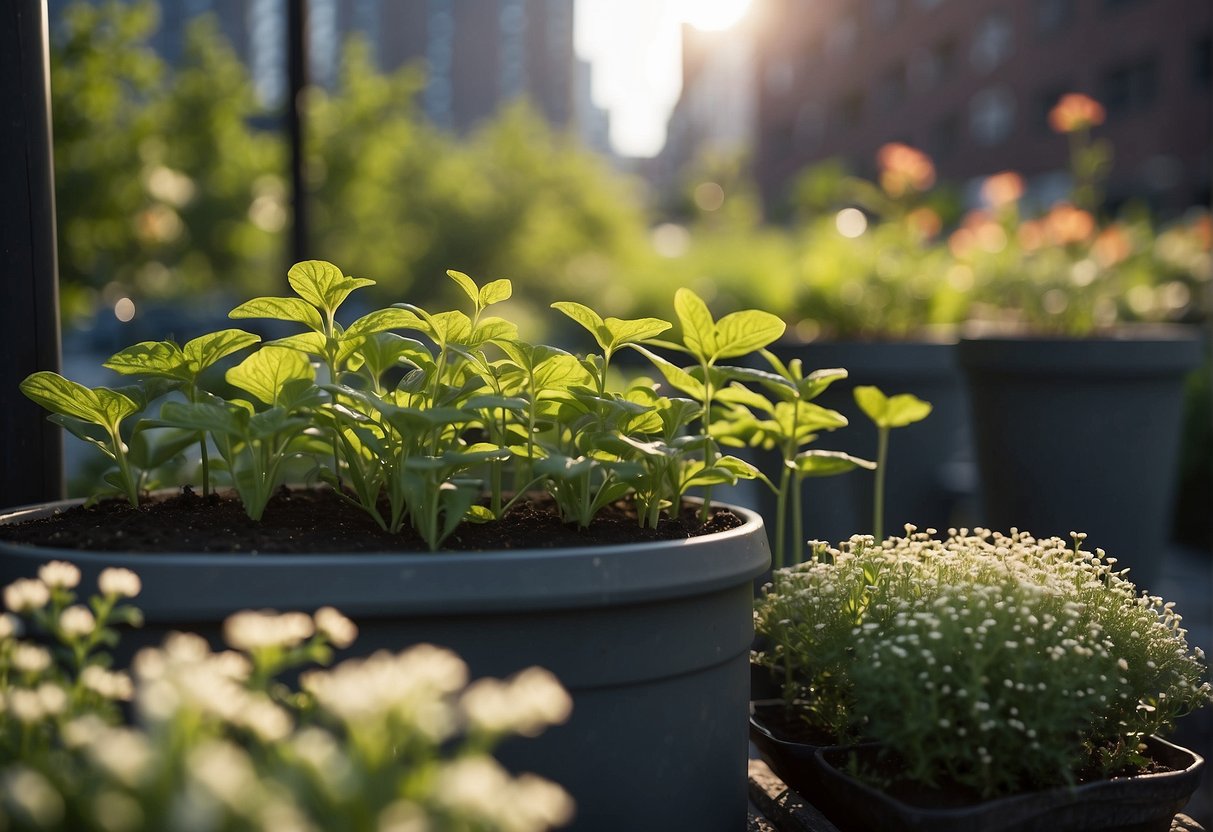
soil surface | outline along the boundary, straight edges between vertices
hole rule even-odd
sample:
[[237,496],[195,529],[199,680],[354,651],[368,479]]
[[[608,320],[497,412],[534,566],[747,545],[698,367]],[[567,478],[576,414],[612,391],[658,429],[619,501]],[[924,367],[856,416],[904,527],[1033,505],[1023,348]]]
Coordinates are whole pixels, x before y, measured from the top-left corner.
[[[363,509],[347,503],[330,490],[280,490],[269,502],[261,521],[250,520],[233,494],[201,496],[187,486],[176,495],[151,497],[136,509],[121,500],[105,500],[91,507],[75,507],[47,518],[0,526],[0,539],[23,544],[86,550],[162,553],[255,553],[426,552],[428,547],[407,523],[399,534],[385,533]],[[663,516],[656,529],[639,527],[635,512],[625,503],[607,506],[586,529],[561,521],[549,496],[536,495],[534,499],[520,500],[501,521],[461,524],[443,545],[443,549],[463,551],[588,546],[681,539],[727,530],[742,525],[742,519],[726,509],[717,509],[706,524],[699,523],[696,504],[685,503],[676,517]]]
[[755,721],[765,727],[779,740],[821,747],[837,745],[840,741],[834,734],[811,724],[797,710],[787,707],[781,700],[778,704],[754,703],[753,707]]

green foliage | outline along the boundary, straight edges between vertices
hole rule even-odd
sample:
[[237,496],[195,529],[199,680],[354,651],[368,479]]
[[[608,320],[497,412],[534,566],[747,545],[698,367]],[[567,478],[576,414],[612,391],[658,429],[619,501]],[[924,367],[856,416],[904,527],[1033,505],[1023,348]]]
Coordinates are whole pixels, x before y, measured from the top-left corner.
[[885,476],[887,466],[889,433],[890,429],[908,426],[926,418],[932,410],[932,405],[910,394],[900,394],[889,397],[875,386],[857,386],[853,391],[854,399],[862,411],[877,427],[878,442],[873,512],[873,535],[878,542],[883,539]]
[[1170,729],[1176,718],[1213,700],[1201,650],[1190,648],[1180,618],[1162,598],[1141,594],[1103,551],[1082,552],[1080,534],[1071,546],[1056,538],[1038,541],[1026,534],[957,533],[942,542],[910,529],[906,536],[875,545],[872,538],[857,537],[837,550],[818,549],[809,562],[778,572],[756,608],[756,629],[768,645],[754,657],[782,683],[785,702],[812,725],[842,739],[859,738],[880,741],[911,779],[931,787],[954,782],[991,796],[1074,781],[1085,768],[1108,774],[1143,763],[1138,748],[1143,737]]
[[[125,601],[141,592],[139,577],[126,569],[103,569],[98,594],[78,602],[79,569],[59,560],[3,589],[7,612],[0,617],[0,769],[0,823],[5,829],[56,832],[152,832],[190,827],[250,832],[269,829],[339,829],[357,832],[409,827],[470,832],[540,832],[566,824],[574,804],[561,787],[533,775],[508,773],[489,754],[506,737],[534,735],[568,718],[572,701],[551,673],[533,666],[506,680],[469,680],[467,666],[452,652],[428,644],[348,660],[330,669],[334,648],[346,649],[357,639],[357,626],[331,606],[309,613],[237,612],[223,623],[224,652],[216,652],[199,634],[179,632],[139,652],[129,670],[111,670],[120,635],[115,625],[141,623],[140,611]],[[280,677],[298,677],[293,690]]]

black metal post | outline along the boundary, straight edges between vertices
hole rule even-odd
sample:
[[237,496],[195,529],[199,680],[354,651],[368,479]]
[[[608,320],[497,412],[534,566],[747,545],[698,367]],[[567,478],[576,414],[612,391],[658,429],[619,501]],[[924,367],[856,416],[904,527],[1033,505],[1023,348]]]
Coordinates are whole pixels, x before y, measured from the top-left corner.
[[0,196],[0,349],[0,508],[62,497],[63,486],[61,430],[47,422],[43,410],[20,394],[18,384],[36,370],[60,370],[60,339],[50,103],[47,0],[8,0],[0,4]]
[[290,243],[291,264],[308,259],[309,235],[307,187],[304,172],[304,133],[305,127],[308,50],[307,46],[308,26],[307,0],[288,0],[288,23],[287,27],[288,73],[287,129],[290,143],[292,214],[292,227]]

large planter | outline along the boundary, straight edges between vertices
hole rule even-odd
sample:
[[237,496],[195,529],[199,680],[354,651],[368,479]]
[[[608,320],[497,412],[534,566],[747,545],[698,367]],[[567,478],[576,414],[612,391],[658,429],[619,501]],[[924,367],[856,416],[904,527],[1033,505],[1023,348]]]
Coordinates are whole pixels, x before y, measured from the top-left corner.
[[1136,583],[1146,590],[1156,585],[1171,522],[1185,375],[1200,364],[1202,349],[1198,332],[1190,327],[1126,329],[1116,337],[1080,340],[1053,338],[978,338],[961,340],[958,356],[967,377],[984,506],[981,524],[997,529],[1026,528],[1038,535],[1065,535],[1072,530],[1088,532],[1088,548],[1102,547],[1131,569]]
[[[932,414],[924,420],[891,433],[887,479],[884,529],[896,534],[907,523],[943,530],[963,519],[964,502],[971,497],[971,450],[962,378],[955,362],[955,343],[944,341],[906,341],[898,342],[813,342],[806,344],[780,344],[771,348],[784,362],[799,357],[807,371],[836,367],[847,368],[849,377],[832,385],[814,402],[843,413],[851,422],[844,430],[822,434],[812,447],[843,451],[863,458],[875,459],[878,431],[856,406],[852,390],[859,385],[875,385],[888,394],[911,393],[933,404]],[[872,533],[873,474],[862,470],[835,477],[804,480],[802,506],[806,537],[837,542],[857,533]],[[762,488],[758,506],[765,516],[773,519],[775,502],[768,489]],[[802,558],[805,541],[788,541],[788,551],[796,561]],[[773,453],[758,461],[765,471],[772,471]]]
[[[473,676],[509,674],[531,665],[547,667],[571,692],[575,708],[569,721],[536,739],[509,741],[497,756],[510,767],[537,772],[563,785],[577,801],[576,830],[738,830],[746,819],[746,710],[749,697],[748,655],[752,636],[752,580],[769,566],[769,549],[760,516],[735,508],[746,522],[736,529],[692,539],[594,548],[462,553],[305,556],[95,553],[0,543],[0,583],[33,574],[47,559],[62,558],[79,565],[88,589],[106,566],[126,566],[141,575],[144,589],[137,601],[147,617],[141,639],[155,642],[172,629],[189,629],[217,641],[224,617],[244,608],[311,609],[332,604],[357,622],[361,633],[353,649],[360,654],[428,642],[454,649],[469,663]],[[0,524],[44,515],[70,502],[16,510],[0,515]]]
[[1148,756],[1172,770],[1168,771],[1094,781],[1071,787],[1065,786],[976,803],[945,808],[927,807],[898,799],[852,776],[847,769],[855,749],[830,748],[817,751],[822,788],[829,791],[847,818],[859,828],[894,832],[1170,832],[1173,819],[1197,789],[1204,761],[1199,755],[1155,737],[1147,738]]

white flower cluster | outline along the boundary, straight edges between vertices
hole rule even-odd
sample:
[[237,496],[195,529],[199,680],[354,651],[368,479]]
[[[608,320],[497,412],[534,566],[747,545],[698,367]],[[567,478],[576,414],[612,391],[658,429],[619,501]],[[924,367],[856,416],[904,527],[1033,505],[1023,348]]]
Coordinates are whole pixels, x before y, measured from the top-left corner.
[[[19,641],[23,623],[17,614],[0,614],[0,828],[61,829],[75,817],[103,818],[105,830],[241,828],[296,832],[372,826],[382,832],[421,832],[452,827],[502,832],[544,832],[571,820],[574,802],[561,787],[533,775],[511,775],[485,750],[511,733],[531,736],[568,718],[572,700],[549,672],[533,667],[505,681],[482,679],[469,686],[467,665],[449,650],[422,644],[397,654],[382,652],[301,675],[301,692],[289,693],[273,679],[281,671],[330,657],[328,646],[347,648],[358,636],[355,624],[330,606],[314,613],[241,612],[226,620],[223,633],[234,650],[216,651],[198,634],[173,633],[160,646],[139,651],[129,673],[109,669],[109,658],[95,655],[97,642],[109,637],[117,600],[139,594],[140,579],[128,570],[108,569],[99,575],[99,594],[87,605],[74,603],[81,573],[69,563],[55,562],[4,590],[7,606],[74,651],[61,659],[41,644]],[[123,725],[115,701],[134,701],[135,726]]]
[[1071,545],[1058,538],[1039,540],[1015,530],[1008,536],[954,529],[944,541],[910,529],[906,537],[886,540],[880,547],[864,537],[775,576],[772,587],[756,608],[756,628],[770,643],[756,658],[793,680],[784,693],[837,734],[878,738],[898,751],[915,777],[930,783],[942,773],[989,793],[1011,790],[1023,782],[1063,780],[1097,754],[1110,771],[1132,759],[1139,736],[1163,730],[1178,716],[1212,700],[1201,653],[1190,649],[1172,605],[1137,591],[1111,557],[1082,550],[1079,534]]

